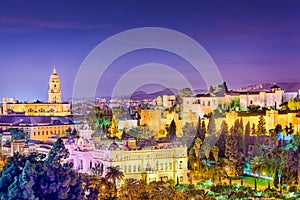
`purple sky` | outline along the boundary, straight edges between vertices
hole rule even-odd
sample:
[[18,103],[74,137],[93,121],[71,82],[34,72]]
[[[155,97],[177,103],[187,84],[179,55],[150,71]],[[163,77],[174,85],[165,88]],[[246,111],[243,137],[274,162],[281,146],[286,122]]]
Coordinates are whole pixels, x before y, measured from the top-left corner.
[[[241,1],[192,1],[182,4],[171,1],[93,1],[60,1],[35,1],[31,0],[23,1],[0,1],[0,64],[1,68],[0,91],[0,97],[15,97],[21,100],[38,99],[47,100],[48,79],[55,63],[62,82],[63,98],[71,98],[73,84],[76,73],[83,60],[92,49],[102,41],[119,32],[134,28],[150,26],[163,27],[173,29],[188,35],[200,43],[207,51],[216,63],[224,79],[231,88],[235,88],[260,82],[300,81],[300,1],[290,1],[261,0]],[[184,62],[174,55],[164,52],[154,51],[134,52],[115,62],[106,75],[110,77],[133,65],[141,64],[149,62],[157,62],[175,67],[184,66]],[[98,91],[98,95],[108,95],[112,86],[109,81],[103,81],[108,85],[107,90]],[[200,89],[205,87],[198,78]]]

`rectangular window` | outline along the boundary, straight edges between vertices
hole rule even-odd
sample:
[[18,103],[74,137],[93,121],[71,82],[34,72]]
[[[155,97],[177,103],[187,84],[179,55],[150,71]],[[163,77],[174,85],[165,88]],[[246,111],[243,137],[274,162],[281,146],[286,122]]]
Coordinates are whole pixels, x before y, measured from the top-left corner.
[[180,161],[179,165],[179,169],[182,169],[182,161]]

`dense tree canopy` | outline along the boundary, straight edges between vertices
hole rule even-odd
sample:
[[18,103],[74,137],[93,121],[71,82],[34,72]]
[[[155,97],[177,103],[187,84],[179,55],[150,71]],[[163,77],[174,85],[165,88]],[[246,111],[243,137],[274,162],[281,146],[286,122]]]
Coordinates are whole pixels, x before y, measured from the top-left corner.
[[289,109],[295,111],[293,110],[298,110],[296,111],[300,110],[300,99],[298,98],[292,98],[294,99],[290,99],[288,102],[288,107]]
[[27,140],[29,139],[29,135],[25,132],[22,130],[16,128],[12,128],[10,129],[9,130],[9,131],[12,136],[12,140]]
[[45,160],[45,155],[36,153],[32,153],[26,156],[17,154],[10,158],[0,174],[0,198],[3,199],[13,200],[22,199],[42,199],[46,200],[59,199],[83,199],[85,182],[83,174],[79,174],[73,170],[73,163],[62,163],[63,159],[67,158],[69,154],[68,150],[64,146],[62,140],[58,139],[53,146],[47,158]]

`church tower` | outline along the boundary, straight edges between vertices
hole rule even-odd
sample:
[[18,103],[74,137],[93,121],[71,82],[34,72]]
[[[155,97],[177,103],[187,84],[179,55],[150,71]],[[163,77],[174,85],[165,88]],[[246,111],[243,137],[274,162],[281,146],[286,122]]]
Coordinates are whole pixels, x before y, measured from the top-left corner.
[[60,79],[56,71],[56,69],[54,66],[53,72],[50,77],[49,82],[48,100],[48,102],[53,103],[61,103],[62,96],[61,92],[60,83]]

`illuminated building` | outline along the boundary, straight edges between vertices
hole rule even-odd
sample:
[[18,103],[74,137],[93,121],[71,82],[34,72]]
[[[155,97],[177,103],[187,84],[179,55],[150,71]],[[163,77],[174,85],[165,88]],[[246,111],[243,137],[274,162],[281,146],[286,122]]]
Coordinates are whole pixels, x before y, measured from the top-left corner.
[[173,143],[167,143],[159,144],[158,142],[150,140],[148,141],[124,140],[122,144],[118,144],[114,142],[109,145],[104,144],[96,146],[92,145],[90,141],[88,142],[82,139],[81,142],[79,139],[77,144],[66,144],[70,152],[70,156],[67,161],[73,161],[75,169],[83,173],[89,173],[91,168],[98,166],[103,170],[101,174],[106,174],[108,167],[113,166],[119,166],[124,173],[126,178],[142,179],[147,181],[148,183],[154,181],[166,181],[171,179],[180,181],[179,183],[188,183],[187,171],[188,173],[187,162],[188,162],[187,147],[175,142]]
[[48,98],[48,102],[43,102],[37,101],[33,103],[19,102],[16,99],[12,98],[3,98],[2,111],[4,115],[15,114],[19,114],[21,113],[30,116],[66,116],[71,114],[71,111],[70,104],[65,102],[62,102],[62,94],[60,84],[60,79],[57,73],[55,67],[50,77],[49,82]]
[[0,129],[5,130],[12,128],[16,128],[24,131],[29,134],[29,138],[32,140],[36,140],[45,141],[54,134],[62,136],[68,129],[77,129],[79,125],[74,123],[72,117],[56,116],[35,116],[15,115],[5,115],[0,117]]
[[[270,107],[274,107],[275,109],[279,109],[283,99],[285,95],[283,94],[286,93],[275,84],[270,91],[247,91],[239,92],[231,91],[227,93],[223,96],[216,96],[210,93],[204,94],[200,94],[194,97],[183,97],[183,112],[187,112],[191,111],[197,113],[197,118],[198,116],[202,117],[206,114],[210,113],[219,107],[224,108],[237,98],[239,99],[241,108],[242,110],[246,110],[248,106],[253,105],[257,105],[257,106],[269,108]],[[287,100],[289,99],[284,99]]]

